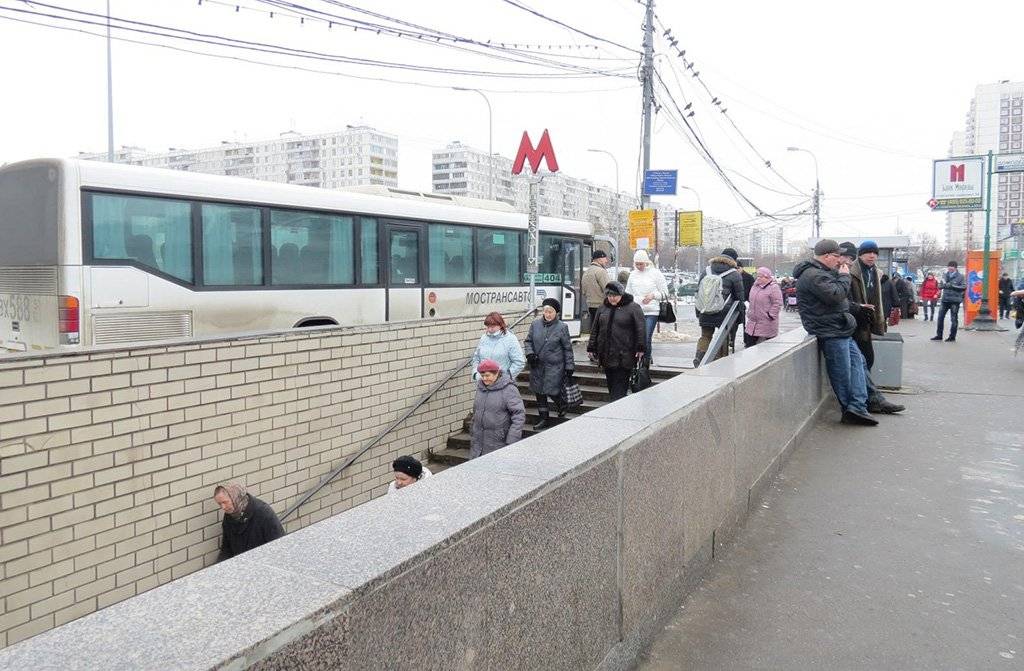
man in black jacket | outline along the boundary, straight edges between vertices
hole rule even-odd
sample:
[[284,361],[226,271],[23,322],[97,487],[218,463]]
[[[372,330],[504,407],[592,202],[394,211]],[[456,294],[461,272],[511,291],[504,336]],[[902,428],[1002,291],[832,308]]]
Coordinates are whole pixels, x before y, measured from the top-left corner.
[[999,295],[999,319],[1008,319],[1010,310],[1011,299],[1011,295],[1014,290],[1013,282],[1008,273],[1003,273],[998,285]]
[[842,409],[842,423],[875,426],[879,423],[869,415],[867,409],[867,392],[864,359],[852,336],[856,327],[856,321],[850,311],[848,297],[851,284],[849,267],[836,240],[822,239],[814,246],[814,260],[799,263],[794,269],[802,324],[808,333],[816,336],[825,360],[830,382]]
[[940,286],[942,290],[936,337],[932,337],[931,341],[942,341],[942,339],[945,318],[948,312],[951,318],[951,325],[949,335],[945,342],[955,342],[957,333],[959,309],[966,291],[966,282],[964,277],[958,270],[956,261],[949,261],[946,272],[940,282]]

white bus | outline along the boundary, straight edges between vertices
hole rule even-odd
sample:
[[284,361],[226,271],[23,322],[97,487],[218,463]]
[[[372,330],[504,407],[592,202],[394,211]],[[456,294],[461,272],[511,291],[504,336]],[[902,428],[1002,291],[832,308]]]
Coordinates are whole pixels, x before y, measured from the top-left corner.
[[[500,204],[375,187],[378,193],[336,191],[244,179],[77,160],[45,159],[11,164],[0,169],[0,348],[19,352],[248,333],[329,324],[354,325],[524,310],[528,298],[526,216]],[[581,311],[580,278],[595,243],[589,223],[542,217],[537,298],[557,297],[572,334],[579,334]]]

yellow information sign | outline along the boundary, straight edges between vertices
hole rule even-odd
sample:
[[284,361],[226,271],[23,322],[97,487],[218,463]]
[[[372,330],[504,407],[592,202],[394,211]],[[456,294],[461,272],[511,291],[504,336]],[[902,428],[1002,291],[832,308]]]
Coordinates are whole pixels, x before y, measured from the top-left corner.
[[631,210],[628,214],[629,240],[631,249],[642,249],[653,248],[655,244],[656,220],[656,211],[651,209],[646,210]]
[[690,246],[702,246],[702,211],[681,211],[677,213],[678,237],[678,245],[683,247]]

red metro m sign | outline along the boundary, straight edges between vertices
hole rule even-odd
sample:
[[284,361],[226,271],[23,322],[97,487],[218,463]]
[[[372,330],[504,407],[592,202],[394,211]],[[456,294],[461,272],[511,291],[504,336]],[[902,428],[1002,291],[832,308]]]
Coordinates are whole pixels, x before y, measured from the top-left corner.
[[537,173],[542,159],[546,161],[549,172],[558,172],[557,162],[547,129],[545,129],[536,148],[532,144],[527,131],[524,131],[518,151],[512,167],[512,174],[521,174],[525,162],[528,160],[533,173]]

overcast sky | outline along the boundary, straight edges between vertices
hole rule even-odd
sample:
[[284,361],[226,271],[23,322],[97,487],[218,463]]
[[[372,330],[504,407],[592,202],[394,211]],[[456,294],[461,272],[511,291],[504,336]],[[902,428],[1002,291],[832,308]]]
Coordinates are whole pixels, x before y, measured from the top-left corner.
[[[635,54],[596,38],[640,49],[644,8],[633,0],[520,0],[522,4],[595,36],[587,37],[498,0],[349,0],[348,4],[449,33],[491,43],[546,45],[529,51],[557,61],[625,75],[576,79],[506,78],[421,72],[288,57],[114,31],[117,37],[330,72],[317,73],[230,60],[121,41],[114,41],[115,144],[157,149],[210,146],[223,140],[268,138],[286,130],[324,132],[363,122],[400,137],[399,185],[420,190],[430,189],[430,151],[454,140],[487,148],[487,112],[481,97],[444,88],[457,86],[485,88],[494,107],[494,151],[512,157],[524,128],[535,136],[548,127],[563,173],[614,186],[613,161],[587,148],[607,149],[618,158],[622,189],[635,186],[640,136],[640,96]],[[1024,79],[1020,50],[1024,3],[982,0],[969,4],[943,1],[846,3],[781,1],[690,2],[664,0],[655,10],[739,129],[784,178],[804,192],[814,187],[814,166],[810,155],[785,151],[788,146],[804,147],[817,156],[823,193],[823,234],[837,237],[929,231],[944,239],[944,215],[929,212],[931,159],[946,155],[953,130],[961,130],[976,84]],[[65,156],[106,149],[106,41],[100,37],[13,22],[10,18],[56,24],[54,19],[11,12],[1,8],[63,14],[36,3],[0,0],[0,91],[0,163],[38,156]],[[523,64],[486,58],[451,47],[298,19],[257,0],[111,0],[113,17],[334,55],[486,72],[554,72]],[[692,101],[695,123],[708,149],[743,192],[764,212],[801,206],[794,188],[764,167],[657,31],[658,69],[678,102]],[[699,191],[706,215],[746,225],[754,209],[741,204],[680,134],[666,104],[655,120],[652,168],[679,169],[680,182]],[[294,0],[296,5],[366,21],[384,22],[324,0]],[[104,14],[103,0],[48,0],[48,4]],[[808,218],[786,223],[787,239],[807,237]],[[338,73],[429,84],[435,88],[344,77]],[[695,204],[692,195],[682,190],[671,202],[684,209]],[[59,23],[76,29],[103,32],[97,27]]]

